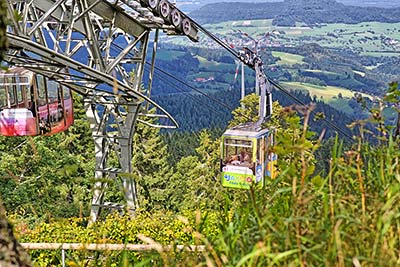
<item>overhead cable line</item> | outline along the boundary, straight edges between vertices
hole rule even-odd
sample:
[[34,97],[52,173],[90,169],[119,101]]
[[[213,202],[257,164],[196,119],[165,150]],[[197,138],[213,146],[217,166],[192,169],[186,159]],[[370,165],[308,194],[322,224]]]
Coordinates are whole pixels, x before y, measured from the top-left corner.
[[[248,63],[244,62],[242,58],[236,50],[231,47],[226,43],[200,25],[198,23],[194,22],[199,29],[205,34],[224,48],[229,52],[236,58],[238,59],[249,67],[254,70],[254,66],[248,64]],[[292,94],[275,81],[270,78],[266,75],[268,81],[278,89],[288,96],[297,103],[301,105],[306,106],[306,104]],[[326,122],[329,126],[346,137],[351,140],[353,140],[352,136],[347,133],[337,126],[325,118],[321,119]]]
[[240,58],[236,50],[231,47],[230,45],[225,42],[221,40],[212,33],[205,28],[201,25],[194,21],[192,21],[196,26],[197,27],[205,34],[220,45],[233,55],[235,57],[239,59],[241,59]]
[[[215,98],[214,98],[198,89],[190,85],[184,81],[167,72],[156,66],[153,68],[166,76],[175,80],[204,96],[217,104],[226,108],[230,111],[234,110],[235,108]],[[243,114],[238,114],[240,115],[247,119],[251,120],[251,118]],[[118,45],[114,45],[116,46],[112,48],[116,48],[119,50],[123,50],[121,49],[123,48]],[[146,61],[146,64],[151,66],[151,63]]]
[[[274,86],[281,91],[286,95],[296,102],[298,104],[304,106],[306,106],[306,104],[292,94],[286,89],[284,88],[279,84],[273,80],[269,78],[268,77],[268,81]],[[330,121],[325,118],[321,118],[324,122],[328,124],[328,126],[329,126],[338,132],[342,134],[348,138],[348,139],[353,140],[352,136],[347,133],[344,131],[339,127]],[[314,113],[313,111],[310,113]]]
[[[192,86],[180,79],[167,72],[156,66],[153,67],[158,71],[171,78],[181,83],[191,89],[195,91],[209,99],[214,102],[226,108],[231,111],[235,109],[235,108],[219,100],[212,97],[198,89]],[[251,120],[252,119],[248,116],[244,114],[238,114],[241,116],[249,120]],[[146,62],[146,64],[151,64],[148,62]]]
[[[154,66],[155,70],[156,70],[173,79],[179,82],[209,99],[214,102],[230,110],[231,112],[234,108],[221,101],[214,98],[194,87],[188,84],[182,80],[178,78],[156,66]],[[193,21],[196,26],[205,34],[224,48],[229,52],[236,58],[243,62],[243,59],[240,57],[238,52],[226,43],[220,39],[196,22]],[[292,94],[286,89],[284,88],[278,83],[267,76],[266,76],[268,81],[279,90],[281,91],[290,98],[295,101],[298,105],[306,106],[306,104]],[[352,136],[347,133],[337,126],[325,118],[321,119],[329,126],[336,131],[342,134],[349,139],[353,140]],[[238,114],[241,116],[249,120],[252,119],[244,114]],[[254,66],[249,65],[244,62],[247,66],[254,70]],[[122,49],[120,46],[116,45],[117,49]],[[152,64],[146,61],[146,64],[150,65]]]
[[193,102],[196,102],[206,106],[212,111],[218,113],[222,115],[226,115],[224,113],[218,110],[211,105],[211,104],[200,101],[194,97],[191,93],[182,89],[174,83],[171,81],[162,76],[160,73],[156,73],[159,79],[173,87],[178,91],[182,92],[183,93],[187,96],[192,99]]
[[[223,102],[211,97],[207,94],[196,88],[188,84],[182,80],[178,78],[156,66],[155,65],[155,69],[160,72],[169,77],[172,78],[188,87],[193,90],[197,92],[206,97],[212,101],[218,103],[218,104],[227,108],[231,110],[233,110],[233,107],[230,106]],[[151,64],[147,62],[145,62],[148,64]]]

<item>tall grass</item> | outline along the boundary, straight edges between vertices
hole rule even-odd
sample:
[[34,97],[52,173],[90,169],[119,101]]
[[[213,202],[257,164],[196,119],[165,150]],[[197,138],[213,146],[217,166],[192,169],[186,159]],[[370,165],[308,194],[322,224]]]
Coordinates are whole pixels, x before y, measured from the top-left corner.
[[[304,126],[300,126],[300,119],[293,116],[289,109],[281,122],[285,130],[278,133],[278,138],[275,152],[279,154],[279,174],[276,179],[268,181],[264,190],[241,191],[239,199],[232,197],[237,191],[230,191],[226,198],[225,210],[208,214],[200,211],[190,220],[178,216],[180,224],[179,228],[188,244],[205,245],[205,251],[190,252],[174,251],[164,251],[161,245],[159,250],[150,253],[137,253],[127,252],[117,255],[113,254],[112,260],[99,256],[90,261],[73,260],[73,264],[80,266],[260,266],[336,266],[340,267],[349,266],[391,267],[400,266],[400,154],[399,141],[387,135],[381,135],[379,145],[371,145],[361,136],[355,139],[355,144],[349,149],[344,149],[343,144],[337,137],[329,155],[330,168],[326,175],[315,173],[315,152],[321,145],[319,140],[310,138],[307,128],[310,110],[302,110]],[[163,233],[157,232],[154,239],[141,238],[143,242],[165,245],[156,237],[162,237]],[[120,226],[120,222],[116,221],[112,225]],[[129,226],[130,231],[140,231]],[[210,224],[214,227],[211,235]],[[157,231],[163,231],[161,226]],[[155,232],[150,229],[147,233]],[[128,235],[121,232],[121,236]]]
[[[205,252],[168,257],[168,265],[173,266],[336,266],[375,266],[400,266],[400,145],[392,137],[384,138],[379,145],[368,144],[363,137],[355,138],[355,144],[349,149],[345,150],[341,141],[336,139],[330,154],[330,168],[326,177],[315,173],[315,160],[314,153],[320,145],[319,141],[310,141],[307,126],[310,110],[302,110],[304,117],[304,126],[299,126],[299,121],[289,114],[283,123],[287,129],[280,134],[275,150],[280,156],[280,174],[276,179],[268,182],[265,190],[250,189],[247,193],[247,199],[241,203],[227,201],[225,213],[221,214],[219,225],[219,234],[211,239],[201,233],[201,228],[188,228],[196,237],[196,244],[205,244],[207,248]],[[158,266],[162,266],[166,263],[161,259]]]
[[225,266],[400,266],[400,145],[391,137],[386,138],[376,146],[366,143],[362,137],[356,138],[356,142],[350,150],[344,151],[342,144],[337,138],[330,154],[330,170],[325,178],[314,173],[314,153],[320,143],[309,141],[306,130],[309,112],[305,111],[304,128],[296,127],[296,123],[287,125],[290,131],[280,136],[276,149],[281,157],[280,167],[281,171],[277,179],[270,181],[264,191],[249,190],[248,201],[232,210],[232,215],[227,215],[221,220],[220,235],[212,244],[219,257],[206,266],[220,266],[219,261]]

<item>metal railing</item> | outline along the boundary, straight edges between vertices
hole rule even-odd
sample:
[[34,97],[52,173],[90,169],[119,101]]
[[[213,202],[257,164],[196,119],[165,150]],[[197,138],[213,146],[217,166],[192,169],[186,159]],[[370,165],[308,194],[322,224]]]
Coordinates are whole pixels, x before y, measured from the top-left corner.
[[159,244],[96,244],[74,243],[19,243],[23,248],[27,250],[61,250],[61,256],[62,266],[65,267],[66,250],[106,251],[160,251],[158,252],[177,250],[181,251],[194,252],[201,252],[205,251],[205,245],[171,245],[163,246]]

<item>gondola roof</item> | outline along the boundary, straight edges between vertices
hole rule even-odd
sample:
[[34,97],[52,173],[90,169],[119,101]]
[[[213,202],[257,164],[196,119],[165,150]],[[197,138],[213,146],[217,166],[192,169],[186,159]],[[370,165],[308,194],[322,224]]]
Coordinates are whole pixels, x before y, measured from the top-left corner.
[[265,135],[266,134],[272,130],[270,128],[266,128],[258,131],[253,129],[229,129],[222,135],[225,136],[239,137],[252,138],[258,138]]

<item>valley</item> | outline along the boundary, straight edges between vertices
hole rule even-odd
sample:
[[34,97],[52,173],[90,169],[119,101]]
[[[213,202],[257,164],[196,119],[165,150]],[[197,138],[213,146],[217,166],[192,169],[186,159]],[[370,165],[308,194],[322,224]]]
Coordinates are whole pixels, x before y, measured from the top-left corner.
[[[354,119],[360,118],[364,116],[354,99],[354,93],[361,93],[363,97],[371,100],[374,96],[379,97],[386,91],[389,81],[398,80],[400,76],[400,70],[395,66],[400,63],[398,57],[400,49],[400,23],[365,22],[354,24],[337,23],[308,26],[303,23],[297,23],[296,27],[273,26],[272,19],[260,20],[237,20],[204,25],[207,29],[239,51],[243,47],[255,48],[255,43],[265,63],[264,68],[268,76],[281,83],[285,88],[309,94],[309,98],[324,103]],[[175,64],[187,65],[189,69],[186,74],[182,76],[182,71],[176,72],[172,69],[172,73],[179,75],[192,86],[210,94],[226,91],[236,95],[235,102],[228,104],[238,106],[241,79],[240,70],[235,80],[235,75],[238,65],[228,53],[221,50],[217,44],[201,35],[199,43],[191,43],[183,39],[164,36],[161,43],[160,54],[169,56],[160,56],[158,62],[162,66],[172,66],[170,59],[174,57]],[[254,72],[246,67],[245,74],[246,89],[249,94],[254,88]],[[159,94],[172,93],[182,94],[176,90],[167,90],[158,84],[154,93]],[[187,94],[198,94],[187,87]],[[172,114],[177,115],[173,107]]]
[[[63,0],[29,1],[0,1],[0,42],[0,59],[4,59],[0,129],[17,128],[25,120],[41,132],[36,136],[0,136],[0,239],[2,244],[0,266],[76,266],[280,266],[284,267],[333,266],[400,266],[400,89],[398,85],[400,78],[400,2],[392,0],[373,1],[343,0],[245,0],[241,3],[227,0],[187,0],[176,3],[186,12],[193,11],[193,21],[188,23],[170,2],[158,1],[75,1]],[[56,119],[57,123],[73,116],[74,124],[55,135],[41,130],[43,119]],[[263,103],[254,92],[256,79],[273,98]],[[199,42],[168,35],[186,33],[199,27]],[[34,71],[28,75],[16,75],[5,67],[13,66]],[[242,81],[247,96],[241,100]],[[15,122],[9,127],[5,114]]]

